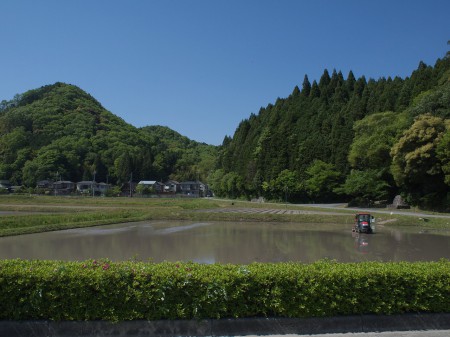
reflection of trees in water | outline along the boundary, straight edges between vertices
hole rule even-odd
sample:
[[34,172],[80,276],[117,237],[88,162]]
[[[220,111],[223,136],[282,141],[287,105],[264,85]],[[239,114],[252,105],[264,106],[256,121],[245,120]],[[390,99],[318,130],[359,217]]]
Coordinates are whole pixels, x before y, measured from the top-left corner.
[[398,230],[390,230],[390,237],[392,242],[392,246],[395,246],[393,255],[395,260],[408,260],[412,259],[417,260],[435,260],[444,257],[439,255],[440,247],[446,247],[447,253],[449,245],[447,237],[447,244],[445,244],[445,236],[433,235],[416,233],[402,232]]
[[313,261],[324,258],[333,259],[340,261],[345,262],[349,261],[349,254],[347,250],[342,248],[347,246],[349,240],[348,235],[349,231],[344,231],[340,232],[310,232],[309,235],[304,238],[305,245],[308,247],[309,261]]
[[277,254],[284,256],[284,261],[291,260],[305,262],[313,262],[317,260],[326,258],[333,259],[340,261],[349,261],[349,255],[347,251],[342,248],[348,240],[346,233],[337,229],[335,233],[326,231],[302,230],[295,232],[274,233],[273,237]]

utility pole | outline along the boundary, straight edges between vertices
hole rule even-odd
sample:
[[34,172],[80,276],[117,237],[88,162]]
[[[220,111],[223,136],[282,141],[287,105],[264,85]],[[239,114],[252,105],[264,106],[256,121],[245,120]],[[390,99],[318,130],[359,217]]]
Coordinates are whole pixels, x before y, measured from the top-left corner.
[[133,175],[131,171],[129,186],[130,190],[130,199],[133,195],[132,194],[132,185]]
[[93,175],[92,190],[92,195],[94,198],[95,194],[95,180],[96,172],[94,169]]
[[[54,194],[56,197],[57,193],[57,189],[56,188],[57,184],[54,184],[53,188],[54,186]],[[58,179],[59,172],[57,171],[56,173],[55,180]]]
[[286,208],[287,210],[287,206],[288,192],[288,187],[286,184],[285,189],[285,202]]

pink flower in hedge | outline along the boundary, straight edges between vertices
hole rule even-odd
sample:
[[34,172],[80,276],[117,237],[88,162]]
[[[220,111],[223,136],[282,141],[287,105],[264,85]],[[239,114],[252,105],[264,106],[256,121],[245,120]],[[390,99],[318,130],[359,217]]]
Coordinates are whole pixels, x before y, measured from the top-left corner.
[[110,266],[107,262],[106,264],[102,266],[103,271],[104,270],[108,270]]

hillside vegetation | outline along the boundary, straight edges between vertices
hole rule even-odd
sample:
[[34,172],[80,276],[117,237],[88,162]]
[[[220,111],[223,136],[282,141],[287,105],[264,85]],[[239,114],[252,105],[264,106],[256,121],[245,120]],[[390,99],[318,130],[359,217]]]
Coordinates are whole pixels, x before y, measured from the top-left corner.
[[441,210],[450,209],[450,58],[449,54],[431,67],[421,62],[408,78],[393,78],[367,79],[363,76],[357,79],[351,71],[346,78],[335,69],[331,74],[325,70],[319,81],[311,83],[306,75],[301,89],[296,86],[291,95],[284,99],[278,98],[274,104],[270,104],[241,122],[233,136],[225,138],[219,155],[218,166],[210,180],[211,187],[217,195],[231,197],[243,196],[249,198],[263,196],[269,199],[322,202],[353,199],[354,203],[367,205],[376,200],[391,200],[397,194],[402,194],[410,204]]
[[94,173],[97,181],[121,184],[129,181],[132,175],[134,181],[145,180],[165,180],[169,178],[183,180],[206,179],[206,175],[216,156],[217,147],[191,141],[166,127],[157,126],[137,128],[129,124],[105,109],[91,96],[76,86],[60,83],[56,83],[15,96],[12,101],[2,101],[0,108],[0,179],[9,179],[13,184],[34,187],[37,181],[46,179],[79,181],[93,179]]

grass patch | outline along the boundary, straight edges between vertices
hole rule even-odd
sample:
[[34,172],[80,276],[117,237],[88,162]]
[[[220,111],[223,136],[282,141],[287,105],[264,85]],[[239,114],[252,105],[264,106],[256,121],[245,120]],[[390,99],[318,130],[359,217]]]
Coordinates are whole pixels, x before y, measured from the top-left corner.
[[14,216],[0,217],[0,236],[4,236],[24,234],[58,230],[72,228],[88,227],[92,226],[109,224],[121,222],[136,221],[142,220],[145,216],[144,212],[135,210],[131,211],[125,210],[119,210],[110,212],[80,212],[68,214],[55,214],[33,215]]

